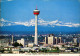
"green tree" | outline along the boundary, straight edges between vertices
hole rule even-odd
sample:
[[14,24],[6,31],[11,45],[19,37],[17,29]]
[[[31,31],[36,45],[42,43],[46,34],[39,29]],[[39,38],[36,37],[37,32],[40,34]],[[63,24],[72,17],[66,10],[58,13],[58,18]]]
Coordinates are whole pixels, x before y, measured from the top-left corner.
[[60,50],[58,49],[60,48],[56,47],[57,50]]
[[23,47],[23,46],[20,42],[20,44],[16,42],[12,44],[14,47],[20,46]]
[[63,44],[62,47],[65,47]]
[[14,48],[15,47],[19,46],[19,43],[15,42],[16,43],[13,43]]

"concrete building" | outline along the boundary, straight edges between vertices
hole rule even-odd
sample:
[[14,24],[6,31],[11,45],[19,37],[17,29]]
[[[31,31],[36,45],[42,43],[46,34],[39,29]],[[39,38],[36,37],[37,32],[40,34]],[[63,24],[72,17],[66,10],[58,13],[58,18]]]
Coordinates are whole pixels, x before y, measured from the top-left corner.
[[77,38],[73,38],[74,43],[77,43]]
[[25,46],[25,42],[24,38],[21,38],[21,43],[23,46],[24,47]]
[[58,44],[58,42],[57,37],[55,37],[56,42],[55,40],[56,44]]
[[23,48],[25,46],[25,42],[24,38],[21,38],[21,40],[17,40],[18,43],[23,45]]
[[13,48],[12,49],[12,53],[15,54],[19,54],[20,52],[20,47],[15,47]]
[[37,45],[38,45],[38,37],[37,34],[38,36],[37,28],[38,20],[38,16],[40,12],[37,8],[36,6],[36,8],[33,12],[33,13],[35,16],[35,33],[34,44]]
[[62,43],[62,41],[61,37],[55,37],[53,36],[55,35],[51,34],[47,37],[45,37],[45,44],[54,45],[55,44]]
[[48,37],[45,37],[45,44],[48,44]]
[[53,36],[49,36],[51,37],[48,37],[48,44],[53,44]]
[[0,39],[0,47],[5,47],[9,45],[8,39]]
[[53,45],[55,42],[54,43],[55,39],[53,34],[51,34],[47,37],[45,37],[45,44],[48,44]]
[[33,47],[34,44],[32,43],[28,43],[28,47]]
[[17,40],[17,41],[20,45],[21,41],[21,40]]
[[12,42],[11,42],[13,45],[14,41],[13,43],[14,39],[13,41],[13,34],[12,37]]
[[59,39],[59,43],[62,43],[62,40],[60,36]]

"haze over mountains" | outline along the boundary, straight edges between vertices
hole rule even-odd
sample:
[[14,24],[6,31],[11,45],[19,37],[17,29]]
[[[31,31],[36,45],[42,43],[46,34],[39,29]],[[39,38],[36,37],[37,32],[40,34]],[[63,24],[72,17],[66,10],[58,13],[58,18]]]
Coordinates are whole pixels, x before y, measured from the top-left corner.
[[[79,23],[75,23],[67,22],[65,23],[61,21],[56,20],[54,21],[46,21],[40,18],[38,20],[38,32],[42,34],[43,33],[47,34],[48,33],[58,33],[62,32],[71,33],[80,33],[80,24]],[[19,32],[23,33],[27,33],[26,34],[30,32],[30,33],[34,34],[35,23],[35,19],[31,19],[30,21],[22,22],[13,22],[5,20],[2,18],[0,20],[0,29],[1,27],[0,32],[1,30],[0,34],[1,33],[7,32],[5,33],[14,32],[21,33]]]

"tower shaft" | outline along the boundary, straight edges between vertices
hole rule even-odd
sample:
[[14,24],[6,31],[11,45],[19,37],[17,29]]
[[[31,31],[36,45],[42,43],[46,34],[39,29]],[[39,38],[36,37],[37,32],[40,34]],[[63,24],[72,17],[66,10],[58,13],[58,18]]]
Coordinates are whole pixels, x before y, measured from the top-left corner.
[[38,38],[37,33],[38,35],[37,30],[38,21],[37,18],[38,20],[38,15],[35,15],[35,37],[34,44],[37,45],[38,45]]

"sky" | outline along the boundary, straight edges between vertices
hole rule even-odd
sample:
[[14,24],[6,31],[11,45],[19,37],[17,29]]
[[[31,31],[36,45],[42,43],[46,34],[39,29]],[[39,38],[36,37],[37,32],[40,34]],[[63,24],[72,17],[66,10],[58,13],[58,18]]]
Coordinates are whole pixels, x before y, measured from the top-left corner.
[[44,21],[50,22],[55,21],[60,21],[66,24],[69,23],[77,24],[80,25],[80,0],[1,0],[0,4],[1,2],[1,10],[0,8],[1,12],[1,18],[3,18],[5,20],[13,22],[27,22],[35,18],[35,16],[33,14],[33,10],[36,9],[36,5],[37,7],[40,11],[40,13],[38,17],[39,18],[40,18]]

